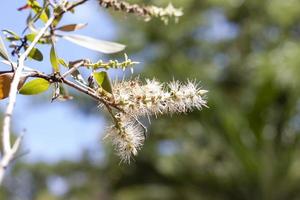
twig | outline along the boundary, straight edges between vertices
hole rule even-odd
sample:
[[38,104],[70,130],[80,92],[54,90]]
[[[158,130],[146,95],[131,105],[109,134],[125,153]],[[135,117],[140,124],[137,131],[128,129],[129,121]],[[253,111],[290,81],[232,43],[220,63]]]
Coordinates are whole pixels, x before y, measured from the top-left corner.
[[103,98],[93,90],[91,89],[87,89],[80,86],[62,77],[61,80],[64,83],[69,86],[73,88],[90,96],[96,100],[102,103],[107,107],[112,107],[118,110],[123,112],[124,111],[115,104],[106,100]]
[[[113,102],[109,102],[109,101],[103,98],[103,96],[99,95],[96,91],[91,88],[86,88],[76,84],[73,82],[68,80],[62,76],[56,77],[54,76],[56,75],[48,75],[38,71],[31,71],[33,72],[29,72],[25,75],[28,77],[35,77],[42,78],[50,82],[51,83],[56,83],[61,82],[81,92],[86,94],[99,102],[100,102],[106,105],[114,108],[119,111],[124,112],[124,111],[115,104]],[[1,75],[1,71],[0,73]]]
[[71,74],[77,70],[78,70],[79,67],[83,65],[88,61],[86,60],[76,60],[78,61],[71,62],[69,63],[69,67],[70,69],[62,75],[63,78],[67,77],[70,73]]
[[61,11],[61,12],[56,15],[56,17],[58,17],[62,15],[66,12],[71,10],[80,5],[88,1],[89,0],[82,0],[75,2],[65,9]]

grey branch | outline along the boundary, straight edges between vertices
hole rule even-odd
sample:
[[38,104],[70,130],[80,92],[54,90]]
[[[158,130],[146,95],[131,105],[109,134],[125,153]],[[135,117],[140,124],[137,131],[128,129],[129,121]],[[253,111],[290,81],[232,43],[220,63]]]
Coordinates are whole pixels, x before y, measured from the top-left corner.
[[2,183],[6,170],[10,162],[13,158],[19,147],[21,141],[21,137],[17,138],[17,139],[13,145],[11,143],[11,130],[10,132],[11,126],[11,120],[13,113],[16,101],[17,91],[18,93],[18,87],[22,74],[24,67],[24,62],[30,52],[37,43],[40,38],[41,38],[48,28],[52,23],[55,18],[55,16],[54,16],[50,18],[49,19],[45,25],[39,32],[32,43],[30,45],[26,50],[20,57],[18,60],[18,62],[16,70],[14,74],[14,77],[12,81],[10,90],[9,95],[9,99],[8,103],[4,117],[3,123],[2,138],[3,154],[1,158],[0,165],[0,184]]

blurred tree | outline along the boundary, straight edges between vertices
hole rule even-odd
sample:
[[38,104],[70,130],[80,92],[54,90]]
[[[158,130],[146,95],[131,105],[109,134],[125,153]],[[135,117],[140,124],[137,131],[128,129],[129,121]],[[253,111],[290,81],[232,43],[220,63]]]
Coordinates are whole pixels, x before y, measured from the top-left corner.
[[[202,80],[201,84],[210,90],[208,95],[209,109],[183,116],[175,116],[158,120],[152,119],[148,139],[140,155],[130,165],[118,164],[119,160],[109,148],[109,155],[100,163],[95,163],[91,157],[92,152],[85,152],[79,162],[61,162],[55,165],[39,164],[15,169],[17,179],[28,186],[27,197],[18,190],[8,191],[15,200],[19,194],[23,194],[22,199],[48,200],[53,199],[118,199],[122,200],[147,199],[257,199],[300,199],[300,167],[299,150],[300,112],[299,108],[300,66],[300,0],[201,0],[173,0],[173,4],[183,8],[185,14],[177,24],[162,25],[158,20],[145,23],[133,16],[123,17],[123,14],[114,14],[119,22],[119,35],[128,46],[128,51],[144,63],[140,69],[146,77],[156,76],[160,80],[184,79],[188,77],[197,80]],[[134,1],[134,2],[166,5],[168,0],[152,1]]]

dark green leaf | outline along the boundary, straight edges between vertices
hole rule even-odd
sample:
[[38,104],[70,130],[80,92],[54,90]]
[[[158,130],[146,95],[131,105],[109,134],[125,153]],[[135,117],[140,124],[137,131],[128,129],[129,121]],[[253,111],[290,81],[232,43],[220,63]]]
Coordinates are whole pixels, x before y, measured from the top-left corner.
[[48,20],[50,17],[51,13],[49,7],[47,7],[46,9],[45,7],[45,12],[47,16]]
[[41,51],[36,48],[33,48],[30,52],[28,56],[33,59],[38,61],[42,61],[43,60],[43,56],[41,52]]
[[93,38],[85,36],[79,35],[64,35],[63,38],[78,45],[103,53],[109,54],[112,53],[116,53],[121,51],[124,50],[125,46],[121,44],[107,41],[100,40]]
[[58,30],[66,32],[70,32],[78,30],[83,28],[87,26],[86,22],[85,24],[71,24],[62,26],[56,29],[57,30]]
[[22,88],[19,91],[20,94],[27,95],[35,95],[44,92],[49,89],[50,83],[50,82],[44,79],[40,78],[36,78],[36,79],[30,81],[24,84]]
[[93,73],[94,78],[99,86],[101,87],[108,92],[112,93],[112,88],[110,80],[108,75],[107,72],[103,71],[101,72],[97,72]]
[[64,15],[57,15],[62,12],[63,12],[63,10],[61,6],[59,6],[54,9],[54,14],[58,16],[54,19],[54,20],[52,24],[53,24],[53,27],[56,27],[61,20],[63,16]]
[[64,15],[60,15],[54,19],[53,23],[53,27],[56,27],[57,25],[61,20],[63,16]]
[[50,61],[55,72],[58,72],[59,70],[59,63],[56,53],[54,46],[52,46],[50,52]]
[[6,60],[9,60],[9,55],[8,54],[5,46],[1,36],[0,37],[0,56]]

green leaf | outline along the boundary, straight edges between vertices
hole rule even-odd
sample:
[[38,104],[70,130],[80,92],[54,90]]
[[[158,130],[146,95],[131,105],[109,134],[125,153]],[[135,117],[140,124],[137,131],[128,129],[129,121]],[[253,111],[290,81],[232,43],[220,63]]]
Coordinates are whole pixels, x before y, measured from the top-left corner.
[[30,81],[24,84],[19,91],[20,94],[27,95],[34,95],[47,91],[50,85],[50,82],[42,78],[37,78],[35,79]]
[[3,30],[2,31],[2,32],[6,37],[7,40],[12,41],[16,41],[21,39],[21,37],[12,31],[10,30],[5,29]]
[[53,24],[53,27],[56,27],[61,20],[63,16],[64,15],[61,15],[57,16],[54,20],[52,24]]
[[9,55],[8,54],[5,46],[1,36],[0,37],[0,56],[6,60],[10,60],[9,57]]
[[27,6],[28,4],[34,12],[39,15],[39,17],[45,24],[48,20],[48,17],[46,12],[45,11],[46,7],[45,9],[41,7],[39,3],[37,1],[33,0],[28,0],[27,2]]
[[56,27],[61,20],[63,16],[64,15],[60,15],[58,14],[64,11],[62,7],[64,6],[56,6],[58,7],[54,8],[54,15],[58,16],[54,19],[54,20],[52,24],[54,28],[55,27]]
[[45,10],[45,15],[46,13],[48,20],[50,18],[51,14],[49,7],[46,7]]
[[39,17],[45,24],[48,20],[48,17],[45,11],[43,11],[40,13],[40,17]]
[[25,36],[28,41],[32,42],[37,34],[35,33],[31,33],[29,34],[28,34]]
[[65,61],[64,59],[60,58],[58,60],[59,64],[65,67],[68,67],[68,65]]
[[55,29],[58,30],[66,32],[70,32],[74,31],[79,30],[87,26],[87,23],[83,24],[71,24],[62,26],[58,28]]
[[54,70],[54,72],[58,72],[59,70],[59,60],[58,60],[54,46],[52,46],[50,52],[50,61],[52,66]]
[[63,35],[65,36],[61,36],[65,39],[76,44],[99,52],[108,54],[115,53],[119,52],[125,49],[125,45],[124,45],[117,43],[106,41],[100,40],[93,38],[85,36],[79,35]]
[[[33,42],[37,34],[38,33],[30,33],[25,36],[28,41]],[[50,43],[50,39],[48,38],[42,38],[40,39],[39,39],[38,43],[43,44]]]
[[42,61],[43,60],[43,56],[41,52],[41,51],[36,48],[33,48],[30,52],[28,56],[33,59],[38,61]]
[[108,75],[107,72],[103,71],[101,72],[97,72],[93,73],[93,76],[96,81],[98,85],[108,92],[111,93],[112,93],[112,88],[110,80]]

